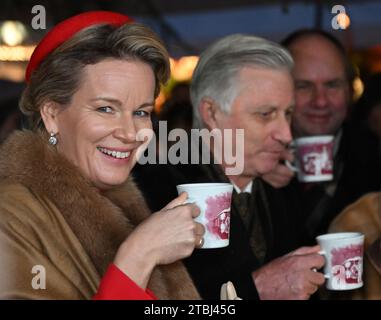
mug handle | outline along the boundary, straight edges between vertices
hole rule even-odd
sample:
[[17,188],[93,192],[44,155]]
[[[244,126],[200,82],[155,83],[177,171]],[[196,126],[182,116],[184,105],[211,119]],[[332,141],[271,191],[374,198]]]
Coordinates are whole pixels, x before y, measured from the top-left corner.
[[287,167],[294,172],[298,172],[301,170],[290,162],[291,161],[286,160],[284,162]]
[[188,197],[182,204],[195,204],[196,202],[196,200],[192,198]]
[[[323,250],[319,251],[318,250],[318,254],[324,256],[326,259],[326,252]],[[326,279],[330,279],[330,275],[329,274],[325,274],[324,272],[324,278]],[[317,269],[315,268],[311,269],[315,272],[317,272]]]
[[[196,202],[196,200],[191,198],[191,196],[190,198],[188,193],[188,196],[186,200],[182,203],[181,204],[181,205],[188,204],[192,204]],[[184,192],[186,191],[181,191],[183,192],[179,192],[179,195]]]

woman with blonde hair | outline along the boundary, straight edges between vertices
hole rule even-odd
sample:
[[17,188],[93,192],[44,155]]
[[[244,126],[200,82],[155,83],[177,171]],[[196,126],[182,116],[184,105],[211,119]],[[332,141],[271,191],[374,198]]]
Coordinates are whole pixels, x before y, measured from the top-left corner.
[[162,43],[151,30],[123,15],[110,12],[99,11],[84,13],[61,22],[48,33],[36,48],[27,68],[26,77],[27,85],[20,102],[23,113],[28,116],[32,130],[17,131],[2,145],[0,159],[0,298],[44,299],[198,299],[199,295],[183,265],[179,260],[190,255],[196,246],[202,245],[204,228],[192,219],[200,213],[196,206],[184,203],[187,194],[181,195],[157,213],[150,215],[141,194],[129,177],[130,172],[137,160],[137,155],[146,144],[139,140],[139,131],[151,128],[150,115],[161,84],[167,80],[169,73],[168,53]]

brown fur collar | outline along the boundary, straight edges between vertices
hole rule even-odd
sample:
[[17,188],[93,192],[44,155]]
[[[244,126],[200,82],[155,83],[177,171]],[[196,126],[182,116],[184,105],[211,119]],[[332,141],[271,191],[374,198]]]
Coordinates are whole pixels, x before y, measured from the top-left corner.
[[367,252],[368,257],[371,262],[376,270],[381,276],[381,238],[379,238],[375,241],[368,247]]
[[[85,178],[80,174],[78,169],[63,157],[38,134],[27,131],[16,131],[3,145],[0,160],[0,179],[7,178],[22,184],[40,195],[45,195],[54,202],[92,260],[98,272],[102,275],[107,267],[112,261],[119,246],[139,222],[150,214],[141,194],[131,179],[116,189],[102,194]],[[192,282],[190,287],[186,288],[189,292],[171,294],[172,290],[183,291],[177,283],[190,281],[189,277],[181,263],[175,263],[169,266],[163,266],[156,268],[150,282],[149,286],[159,298],[188,299],[198,298]],[[162,285],[163,280],[172,283],[169,289]],[[174,278],[168,272],[172,274]]]

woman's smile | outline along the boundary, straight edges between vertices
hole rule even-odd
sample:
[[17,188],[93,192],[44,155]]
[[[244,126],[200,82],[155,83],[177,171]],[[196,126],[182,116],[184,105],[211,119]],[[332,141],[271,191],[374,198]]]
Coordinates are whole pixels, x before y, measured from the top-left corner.
[[97,147],[97,150],[109,160],[110,160],[117,164],[124,164],[128,162],[134,150],[133,149],[127,150],[125,149],[115,148]]

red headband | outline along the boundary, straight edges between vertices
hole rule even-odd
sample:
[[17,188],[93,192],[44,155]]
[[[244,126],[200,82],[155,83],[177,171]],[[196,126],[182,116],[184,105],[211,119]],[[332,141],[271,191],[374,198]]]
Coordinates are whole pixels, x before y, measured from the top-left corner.
[[27,67],[25,76],[26,82],[29,82],[32,72],[37,69],[42,60],[55,49],[75,34],[83,29],[92,25],[104,23],[119,26],[133,21],[130,17],[117,13],[106,11],[92,11],[80,14],[67,19],[61,22],[48,32],[48,34],[43,38],[35,49],[31,57]]

